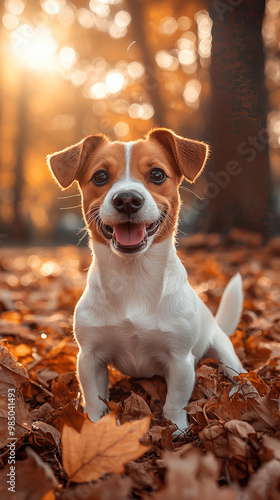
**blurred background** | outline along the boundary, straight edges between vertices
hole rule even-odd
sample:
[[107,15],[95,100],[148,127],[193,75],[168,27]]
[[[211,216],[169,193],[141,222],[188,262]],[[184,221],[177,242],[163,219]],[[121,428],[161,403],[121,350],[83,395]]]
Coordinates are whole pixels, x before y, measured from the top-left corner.
[[83,226],[78,190],[75,185],[65,192],[61,191],[51,178],[45,162],[46,155],[66,147],[91,134],[102,131],[113,140],[129,141],[140,138],[153,126],[169,127],[180,135],[206,141],[211,145],[211,155],[204,173],[195,185],[183,184],[180,191],[184,203],[181,215],[181,230],[188,234],[200,231],[226,234],[233,227],[259,233],[266,240],[279,232],[280,194],[280,0],[242,0],[181,1],[147,0],[5,0],[0,7],[0,242],[2,246],[21,245],[77,244],[84,234],[78,232]]

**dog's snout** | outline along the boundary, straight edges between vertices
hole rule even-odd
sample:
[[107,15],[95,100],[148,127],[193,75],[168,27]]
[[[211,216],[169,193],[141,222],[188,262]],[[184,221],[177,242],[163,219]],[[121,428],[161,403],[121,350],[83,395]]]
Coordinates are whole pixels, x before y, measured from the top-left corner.
[[144,202],[144,197],[135,191],[124,191],[126,192],[121,192],[114,195],[112,199],[112,203],[115,208],[121,213],[125,213],[125,214],[129,215],[136,212],[143,206]]

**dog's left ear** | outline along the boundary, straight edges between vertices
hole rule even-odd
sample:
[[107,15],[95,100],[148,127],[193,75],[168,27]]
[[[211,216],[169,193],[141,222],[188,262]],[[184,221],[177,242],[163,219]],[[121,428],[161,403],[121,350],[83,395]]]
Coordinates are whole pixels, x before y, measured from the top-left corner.
[[109,140],[104,134],[95,134],[87,137],[78,143],[71,146],[63,150],[47,156],[47,163],[59,185],[64,189],[68,187],[76,180],[78,180],[83,166],[88,155],[94,152],[100,145]]
[[167,151],[174,161],[177,168],[182,175],[191,183],[195,181],[202,171],[206,162],[209,152],[209,148],[207,144],[195,140],[187,139],[175,134],[173,131],[163,128],[156,128],[151,131],[146,138],[152,138],[159,142]]

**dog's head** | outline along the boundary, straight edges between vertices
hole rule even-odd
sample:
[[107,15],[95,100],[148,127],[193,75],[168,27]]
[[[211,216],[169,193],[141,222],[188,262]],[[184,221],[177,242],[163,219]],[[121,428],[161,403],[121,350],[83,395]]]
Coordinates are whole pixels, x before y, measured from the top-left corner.
[[149,133],[144,140],[126,143],[120,142],[110,142],[108,138],[101,134],[93,135],[66,149],[48,156],[48,163],[59,185],[64,189],[70,186],[74,180],[78,181],[82,196],[84,216],[93,240],[109,245],[117,255],[132,254],[137,255],[146,251],[152,242],[156,243],[171,235],[176,230],[180,199],[178,189],[184,177],[192,184],[200,174],[208,156],[208,146],[204,143],[180,137],[168,129],[156,128]]

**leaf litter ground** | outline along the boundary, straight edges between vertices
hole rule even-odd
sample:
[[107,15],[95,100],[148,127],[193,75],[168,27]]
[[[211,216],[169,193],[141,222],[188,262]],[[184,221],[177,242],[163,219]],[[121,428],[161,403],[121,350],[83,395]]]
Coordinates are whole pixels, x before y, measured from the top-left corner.
[[[223,242],[217,235],[198,235],[181,240],[179,255],[187,269],[191,284],[215,314],[222,292],[230,277],[239,271],[243,277],[244,297],[244,311],[232,342],[248,374],[237,376],[235,386],[221,374],[218,363],[211,359],[202,359],[196,367],[196,386],[187,408],[190,426],[186,433],[172,440],[173,425],[162,417],[167,385],[162,378],[136,379],[125,377],[111,367],[109,414],[96,424],[92,424],[82,412],[75,368],[77,349],[72,333],[72,316],[75,305],[84,288],[90,257],[89,250],[70,247],[51,249],[1,249],[0,254],[0,333],[1,337],[0,364],[0,414],[1,498],[21,500],[120,499],[216,499],[264,500],[280,498],[280,416],[279,403],[280,381],[280,239],[274,239],[263,247],[258,236],[233,230]],[[15,387],[16,423],[15,443],[16,455],[16,493],[8,494],[7,475],[9,471],[8,390]]]

